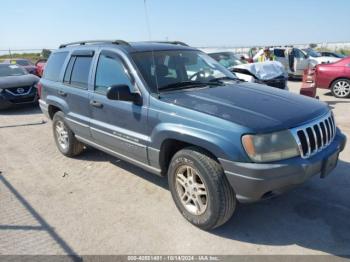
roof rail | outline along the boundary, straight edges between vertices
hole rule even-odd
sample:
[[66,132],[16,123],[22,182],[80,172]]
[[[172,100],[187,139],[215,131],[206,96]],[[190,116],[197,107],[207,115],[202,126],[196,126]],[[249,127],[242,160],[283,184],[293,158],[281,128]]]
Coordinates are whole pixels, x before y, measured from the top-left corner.
[[189,46],[189,45],[183,42],[179,41],[151,41],[149,42],[158,43],[171,44],[176,45]]
[[59,48],[64,48],[68,46],[77,45],[95,44],[102,43],[100,44],[104,43],[120,45],[125,45],[129,46],[131,45],[127,42],[122,40],[88,40],[86,41],[81,41],[73,42],[65,44],[60,45]]

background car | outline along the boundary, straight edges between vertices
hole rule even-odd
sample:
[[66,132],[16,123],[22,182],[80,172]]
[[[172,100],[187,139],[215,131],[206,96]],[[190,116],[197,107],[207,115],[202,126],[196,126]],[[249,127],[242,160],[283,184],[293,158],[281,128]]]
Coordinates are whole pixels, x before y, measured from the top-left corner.
[[333,95],[338,98],[343,98],[350,97],[350,57],[341,60],[335,63],[317,65],[315,72],[315,84],[317,88],[323,88],[330,89]]
[[316,88],[330,89],[333,95],[338,98],[343,98],[350,97],[350,56],[337,62],[328,64],[321,64],[312,69],[306,70],[304,75],[301,93],[305,95],[315,97],[316,93]]
[[324,52],[319,52],[322,56],[327,57],[332,57],[339,58],[341,59],[347,57],[344,55],[339,53],[327,51],[322,51]]
[[288,75],[281,62],[271,61],[260,63],[248,63],[243,60],[238,58],[233,52],[218,52],[216,53],[210,53],[209,55],[221,64],[232,72],[239,78],[248,82],[253,82],[263,84],[274,87],[282,89],[287,89],[287,85]]
[[337,57],[325,56],[311,48],[306,48],[301,50],[307,55],[310,60],[311,64],[318,65],[316,64],[328,63],[332,63],[340,60],[341,59]]
[[0,64],[0,109],[5,109],[15,105],[23,104],[36,103],[38,98],[36,85],[40,79],[36,76],[28,73],[23,67],[13,64],[6,64],[2,63],[4,64]]
[[8,64],[15,64],[23,67],[29,73],[35,75],[37,75],[37,69],[36,67],[30,60],[26,59],[7,59],[3,61],[3,63]]

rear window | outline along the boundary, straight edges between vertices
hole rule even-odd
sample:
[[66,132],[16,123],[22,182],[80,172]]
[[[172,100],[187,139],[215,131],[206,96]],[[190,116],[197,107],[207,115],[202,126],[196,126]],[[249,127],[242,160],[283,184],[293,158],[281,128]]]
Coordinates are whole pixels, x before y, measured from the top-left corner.
[[65,61],[68,54],[68,52],[59,52],[51,55],[46,66],[44,73],[44,78],[50,80],[55,81],[59,81],[59,76],[63,65]]
[[285,53],[283,49],[274,49],[274,55],[277,57],[285,57]]
[[88,85],[88,81],[89,75],[92,59],[92,57],[78,56],[72,56],[67,68],[64,79],[64,82],[72,85],[77,87],[87,89]]

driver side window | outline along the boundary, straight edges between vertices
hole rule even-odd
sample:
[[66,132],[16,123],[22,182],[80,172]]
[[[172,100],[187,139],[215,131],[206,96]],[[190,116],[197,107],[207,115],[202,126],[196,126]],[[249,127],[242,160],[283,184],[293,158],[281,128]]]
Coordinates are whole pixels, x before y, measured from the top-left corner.
[[109,87],[113,85],[128,85],[130,88],[132,85],[128,72],[123,63],[119,58],[110,56],[106,54],[101,54],[98,63],[96,72],[95,85],[95,92],[103,94],[106,94]]
[[294,53],[296,58],[301,58],[305,59],[306,57],[304,53],[300,50],[298,49],[294,49]]

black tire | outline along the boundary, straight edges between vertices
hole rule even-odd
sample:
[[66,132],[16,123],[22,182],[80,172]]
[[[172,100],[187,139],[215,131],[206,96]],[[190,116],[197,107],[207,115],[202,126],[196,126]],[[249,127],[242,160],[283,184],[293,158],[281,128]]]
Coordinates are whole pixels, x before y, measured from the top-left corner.
[[[331,91],[333,95],[334,96],[338,98],[346,98],[350,97],[350,80],[345,78],[343,79],[339,79],[333,82],[331,86]],[[345,84],[347,87],[344,86],[343,92],[335,89],[340,88],[342,87],[337,86],[342,84]]]
[[[85,146],[80,142],[76,139],[74,134],[66,123],[64,119],[64,113],[60,111],[56,112],[53,118],[53,126],[52,124],[53,129],[53,133],[56,145],[60,152],[64,155],[68,157],[73,157],[78,155],[84,150]],[[66,130],[68,138],[67,145],[66,147],[63,147],[58,140],[58,133],[56,132],[56,128],[58,124],[59,124],[64,126]]]
[[[220,164],[209,155],[205,151],[195,147],[189,147],[177,152],[172,159],[168,171],[168,178],[170,190],[175,203],[178,209],[186,219],[194,225],[205,230],[209,230],[217,227],[223,224],[229,220],[233,214],[236,206],[236,199],[234,191],[228,181]],[[207,191],[206,207],[204,212],[198,215],[190,212],[188,210],[183,203],[178,192],[177,175],[179,169],[185,166],[192,167],[199,175]]]

